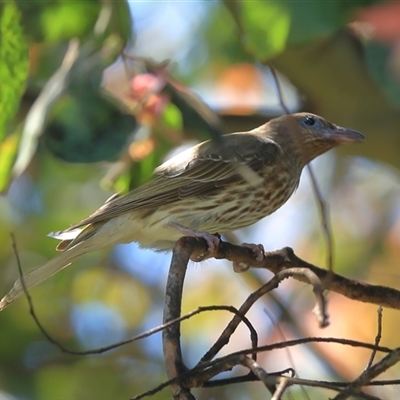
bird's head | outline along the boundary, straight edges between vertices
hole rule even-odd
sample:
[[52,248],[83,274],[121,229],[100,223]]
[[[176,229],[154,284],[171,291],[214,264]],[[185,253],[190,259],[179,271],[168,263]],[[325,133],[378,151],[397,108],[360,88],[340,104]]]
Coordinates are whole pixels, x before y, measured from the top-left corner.
[[296,153],[301,162],[301,168],[318,156],[335,147],[344,144],[357,143],[365,140],[365,136],[354,130],[336,125],[319,116],[309,113],[298,113],[282,116],[271,121],[274,125],[273,130],[277,133],[273,139],[280,144],[282,148]]

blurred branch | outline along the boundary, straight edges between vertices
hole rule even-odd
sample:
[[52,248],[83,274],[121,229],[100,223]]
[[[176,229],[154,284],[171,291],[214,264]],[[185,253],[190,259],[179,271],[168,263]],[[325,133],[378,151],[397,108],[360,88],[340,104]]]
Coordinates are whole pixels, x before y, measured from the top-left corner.
[[[344,339],[330,338],[307,338],[281,342],[269,345],[257,347],[257,334],[249,321],[244,316],[253,304],[263,295],[277,288],[282,280],[288,277],[312,284],[317,301],[317,316],[320,326],[326,326],[327,320],[325,309],[325,300],[322,294],[322,287],[344,295],[352,299],[373,303],[378,303],[394,308],[400,308],[400,292],[394,289],[357,282],[322,269],[298,258],[290,248],[264,253],[261,260],[249,247],[235,245],[221,241],[214,251],[208,252],[207,257],[224,258],[237,263],[243,263],[254,268],[267,268],[275,274],[272,279],[248,297],[239,310],[226,306],[203,307],[182,317],[180,316],[183,286],[188,260],[202,261],[208,250],[206,240],[188,237],[182,237],[175,246],[168,279],[164,312],[164,324],[128,340],[95,350],[81,352],[68,350],[48,335],[40,323],[33,309],[32,300],[25,290],[30,307],[30,312],[39,328],[48,340],[62,351],[74,355],[84,355],[103,352],[143,338],[162,330],[164,354],[169,380],[153,389],[135,397],[137,399],[153,394],[168,386],[172,386],[175,399],[194,399],[189,388],[218,385],[218,381],[213,381],[212,385],[208,385],[210,379],[224,371],[230,370],[238,364],[245,365],[249,368],[250,374],[239,378],[242,382],[260,378],[272,392],[276,392],[274,384],[278,386],[277,399],[289,385],[315,386],[337,390],[346,387],[336,399],[344,399],[351,395],[356,395],[361,398],[376,399],[359,391],[361,387],[371,384],[371,380],[398,362],[400,358],[399,349],[393,350],[378,345],[379,339],[373,344]],[[284,376],[279,373],[268,373],[255,362],[255,354],[312,342],[337,343],[389,353],[382,361],[370,367],[353,382],[349,384],[313,381]],[[188,370],[184,364],[180,344],[180,321],[201,312],[218,309],[232,311],[235,315],[217,341],[194,368]],[[241,321],[250,328],[253,348],[239,351],[217,359],[212,360],[222,347],[227,343]],[[21,266],[14,237],[11,235],[18,266],[21,275]],[[220,384],[234,383],[237,379],[220,380]],[[400,384],[397,380],[381,384]],[[21,283],[25,289],[23,278]],[[252,361],[248,356],[252,354]]]
[[[189,319],[198,314],[208,311],[220,311],[222,310],[234,313],[239,320],[244,322],[249,329],[252,346],[255,350],[257,348],[258,340],[258,336],[256,331],[249,320],[234,307],[233,306],[217,305],[202,307],[200,307],[193,311],[182,316],[179,316],[175,318],[170,318],[164,317],[169,320],[160,326],[153,328],[126,340],[107,346],[92,350],[84,351],[77,351],[66,348],[49,334],[42,324],[37,316],[34,308],[33,301],[26,287],[22,270],[22,267],[16,242],[14,235],[10,233],[12,245],[17,264],[18,271],[22,286],[29,305],[29,312],[39,329],[48,341],[56,346],[63,352],[72,355],[77,355],[81,356],[95,354],[99,354],[148,337],[158,332],[166,330],[170,327],[175,325],[179,322]],[[253,356],[254,360],[256,357],[255,352]],[[178,333],[179,331],[179,324],[178,326]]]
[[48,80],[37,98],[30,109],[26,117],[23,129],[17,158],[12,171],[13,178],[15,178],[25,171],[31,160],[36,150],[38,144],[38,140],[43,131],[46,117],[50,107],[59,96],[63,93],[67,86],[69,74],[79,54],[79,39],[71,39],[61,65],[55,73]]
[[[244,264],[259,268],[268,268],[274,272],[275,276],[258,290],[250,295],[238,311],[244,315],[249,309],[261,296],[277,287],[282,280],[288,277],[294,277],[302,281],[307,281],[312,285],[317,300],[316,311],[316,316],[321,327],[328,325],[328,318],[325,311],[326,304],[323,293],[322,275],[325,279],[327,286],[334,285],[337,276],[343,287],[343,278],[330,271],[322,270],[296,257],[291,249],[285,248],[278,252],[264,253],[264,257],[261,261],[248,246],[237,246],[221,241],[216,249],[210,252],[206,241],[195,238],[183,237],[177,243],[174,249],[168,278],[164,309],[164,323],[180,316],[183,286],[187,265],[190,259],[197,261],[203,260],[206,253],[206,257],[225,258],[237,264]],[[180,326],[179,322],[163,331],[163,347],[167,373],[174,398],[193,398],[189,388],[202,386],[213,377],[223,371],[229,370],[235,365],[230,358],[227,363],[219,363],[212,368],[208,368],[212,364],[211,360],[229,340],[240,321],[235,316],[216,342],[192,371],[200,368],[204,371],[188,377],[184,376],[189,372],[183,362],[180,341]],[[272,393],[276,391],[266,371],[257,365],[254,359],[251,363],[248,358],[238,357],[237,363],[248,366],[253,374],[263,381]],[[283,381],[273,379],[280,387],[276,398],[280,398],[280,395],[289,384],[285,376]],[[364,398],[374,398],[359,392],[358,387],[352,387],[348,390]],[[253,372],[255,367],[257,373]]]
[[54,345],[60,350],[67,353],[74,354],[69,350],[67,349],[50,335],[42,325],[40,321],[35,312],[32,299],[26,287],[25,281],[23,276],[22,267],[17,246],[15,238],[13,233],[10,233],[11,241],[14,254],[17,262],[17,266],[19,275],[24,292],[25,296],[27,299],[29,307],[29,312],[38,328],[44,336],[50,343]]

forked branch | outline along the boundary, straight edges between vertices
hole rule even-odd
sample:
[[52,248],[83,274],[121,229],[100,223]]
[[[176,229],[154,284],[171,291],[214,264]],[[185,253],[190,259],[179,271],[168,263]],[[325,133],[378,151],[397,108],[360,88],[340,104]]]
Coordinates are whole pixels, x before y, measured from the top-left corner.
[[[287,247],[277,251],[265,253],[263,259],[259,260],[250,248],[234,245],[223,241],[210,253],[207,247],[207,243],[202,239],[183,237],[178,241],[173,254],[166,292],[166,298],[164,312],[164,324],[180,317],[183,286],[187,265],[190,259],[200,261],[210,257],[229,260],[236,263],[245,264],[254,268],[266,268],[275,274],[273,278],[259,289],[248,297],[216,342],[204,356],[188,376],[188,370],[184,364],[180,344],[180,323],[167,327],[163,335],[163,345],[168,377],[171,381],[171,386],[176,399],[194,398],[188,388],[204,386],[213,377],[223,371],[229,370],[235,365],[239,364],[247,366],[254,380],[255,375],[264,382],[270,391],[275,392],[275,382],[283,393],[285,387],[296,383],[285,376],[281,378],[275,374],[269,374],[256,363],[254,353],[252,359],[245,357],[235,357],[225,364],[220,363],[210,368],[201,369],[214,358],[222,348],[229,342],[230,338],[250,308],[260,297],[276,288],[283,279],[290,277],[312,285],[316,301],[316,315],[319,325],[323,327],[328,325],[328,316],[326,310],[326,302],[323,294],[324,290],[334,291],[354,300],[378,304],[393,308],[400,309],[400,292],[394,289],[364,283],[352,280],[313,265],[297,257],[291,248]],[[364,398],[372,398],[360,391],[357,386],[353,385],[347,388],[347,393],[355,393]],[[195,369],[199,369],[198,374],[192,374]],[[237,364],[233,363],[236,358]]]

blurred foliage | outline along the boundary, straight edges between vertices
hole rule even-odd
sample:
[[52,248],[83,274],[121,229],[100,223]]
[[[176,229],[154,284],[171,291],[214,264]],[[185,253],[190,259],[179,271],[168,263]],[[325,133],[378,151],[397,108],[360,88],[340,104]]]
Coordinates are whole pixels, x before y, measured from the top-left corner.
[[66,95],[61,98],[53,105],[44,136],[44,142],[54,155],[67,162],[93,162],[109,160],[114,160],[118,157],[128,138],[137,125],[132,117],[123,114],[109,101],[95,93],[86,91],[82,91],[74,97]]
[[0,109],[0,141],[4,140],[8,129],[10,129],[7,125],[14,116],[17,110],[24,89],[28,66],[28,49],[27,44],[23,35],[23,31],[20,20],[20,13],[14,2],[2,3],[0,10],[0,82],[1,86]]
[[35,3],[22,1],[17,2],[21,11],[25,28],[30,37],[33,42],[57,42],[63,40],[67,40],[73,37],[85,38],[91,32],[101,10],[101,3],[96,1],[86,0],[76,4],[64,1],[40,2]]
[[316,39],[320,39],[333,34],[346,22],[346,16],[355,6],[359,7],[363,3],[358,1],[336,1],[304,2],[276,1],[272,0],[267,2],[257,2],[253,3],[244,1],[234,3],[226,1],[243,33],[245,46],[258,60],[266,60],[282,52],[286,47],[305,44]]
[[398,74],[396,75],[395,71],[391,71],[391,63],[392,47],[388,44],[374,42],[370,42],[365,45],[365,58],[369,70],[379,86],[383,91],[388,100],[396,107],[400,107],[400,80]]
[[[0,115],[0,191],[4,186],[3,182],[8,180],[17,149],[18,143],[18,132],[11,132],[15,129],[15,125],[11,123],[19,106],[21,96],[24,90],[28,71],[28,47],[23,34],[23,29],[21,25],[21,16],[16,4],[12,1],[0,4]],[[11,134],[6,138],[8,132]]]
[[88,39],[91,35],[96,24],[97,23],[101,24],[105,22],[106,15],[103,16],[104,20],[100,20],[101,12],[105,14],[112,10],[112,14],[103,32],[104,38],[112,33],[116,34],[125,42],[129,40],[131,36],[132,29],[129,9],[127,3],[123,2],[114,3],[110,2],[100,2],[96,0],[84,0],[76,3],[59,0],[53,0],[50,2],[29,2],[21,0],[17,0],[18,7],[22,15],[22,20],[25,30],[31,42],[60,43],[60,41],[67,40],[74,38]]
[[[21,121],[24,127],[17,131],[21,138],[20,152],[17,154],[16,140],[3,139],[8,143],[0,152],[5,154],[1,164],[0,177],[0,191],[6,189],[12,176],[17,177],[29,164],[37,145],[37,140],[44,131],[52,130],[52,135],[44,135],[49,146],[57,156],[70,161],[90,162],[117,157],[135,125],[135,120],[131,117],[127,126],[127,119],[115,105],[115,101],[106,104],[99,95],[102,70],[116,59],[132,34],[131,21],[127,3],[122,2],[114,3],[106,3],[88,0],[76,4],[63,1],[45,2],[29,2],[5,3],[2,26],[3,34],[2,55],[12,54],[13,59],[5,59],[2,75],[5,83],[1,87],[20,85],[19,89],[11,86],[9,91],[16,99],[4,97],[4,102],[10,111],[2,113],[3,118],[11,117],[20,99],[26,78],[27,60],[20,67],[23,50],[27,57],[27,43],[31,43],[29,84],[27,90],[30,95],[24,107],[31,108],[23,124],[24,111],[17,117],[15,124]],[[80,128],[69,130],[70,111],[87,109],[89,104],[90,108],[85,118],[89,120],[95,118],[100,123],[117,117],[121,124],[115,127],[117,131],[110,146],[110,136],[105,125],[100,129],[93,128],[93,120],[85,122],[81,119]],[[66,42],[73,38],[79,47],[73,56],[69,52],[65,53]],[[69,93],[69,108],[64,98],[64,107],[59,104],[58,97],[65,91]],[[7,30],[10,23],[9,18],[15,18],[12,25],[16,33]],[[12,70],[5,76],[7,62],[12,64]],[[53,108],[53,119],[46,124],[46,119]],[[12,161],[18,156],[13,172],[11,171]],[[18,46],[10,40],[10,44],[5,41],[8,37],[17,42]],[[97,146],[88,145],[89,140],[94,140]],[[9,129],[2,136],[13,133]],[[77,149],[84,153],[81,158]],[[103,149],[94,150],[96,146]],[[30,147],[29,152],[23,149]],[[22,28],[18,23],[22,20]],[[77,121],[75,116],[71,121]]]
[[[375,160],[400,168],[400,115],[398,97],[400,67],[398,46],[399,32],[389,32],[377,12],[400,18],[400,7],[380,1],[245,1],[195,2],[196,12],[184,4],[91,0],[75,2],[55,1],[6,1],[0,7],[0,188],[8,193],[0,198],[1,288],[4,294],[18,275],[7,232],[15,232],[24,270],[32,269],[54,255],[54,242],[45,236],[47,232],[63,228],[92,212],[115,190],[124,192],[148,180],[167,152],[188,140],[220,139],[221,132],[251,129],[275,112],[259,106],[241,113],[220,115],[180,82],[200,88],[206,79],[234,96],[219,80],[220,73],[239,63],[274,65],[298,90],[304,108],[367,134],[366,145],[340,150],[339,154],[362,154],[370,159],[347,159],[334,155],[316,161],[323,192],[330,201],[336,252],[336,269],[344,274],[388,285],[397,285],[400,249],[399,182],[397,171]],[[89,255],[32,291],[37,314],[48,330],[67,347],[86,349],[113,343],[159,324],[162,318],[163,289],[169,257],[128,246]],[[46,342],[29,316],[23,298],[0,315],[0,397],[36,399],[126,399],[165,380],[160,335],[99,355],[80,357],[63,354]],[[249,313],[263,343],[310,335],[329,335],[372,341],[375,335],[375,308],[331,295],[332,326],[321,333],[311,315],[312,301],[308,289],[288,281],[272,296]],[[268,248],[292,245],[298,255],[321,266],[325,261],[325,252],[317,214],[307,182],[303,182],[292,201],[264,222],[236,234],[245,242],[261,242]],[[238,307],[247,295],[268,279],[267,273],[232,275],[227,264],[210,261],[189,270],[183,308],[186,312],[206,304],[231,304]],[[359,374],[368,355],[364,353],[343,353],[327,347],[310,346],[307,350],[294,349],[295,367],[306,376],[322,370],[331,377],[347,380]],[[229,314],[204,314],[182,326],[188,365],[193,365],[217,337],[230,318]],[[192,30],[190,48],[183,54],[179,46],[171,54],[172,62],[158,59],[158,51],[170,46],[170,36],[183,36],[175,18],[181,12],[189,20],[198,10],[198,23]],[[266,397],[263,386],[251,383],[233,387],[196,390],[197,398],[232,399]],[[260,355],[259,362],[270,371],[293,366],[286,353]],[[384,340],[396,346],[396,313],[388,313],[384,320]],[[227,351],[249,347],[248,332],[240,329]],[[233,78],[231,84],[241,88],[236,102],[245,102],[249,93],[241,86],[245,77]],[[275,84],[262,75],[263,89],[275,97]],[[309,390],[310,398],[326,397],[325,391]],[[304,398],[304,394],[293,388],[292,398]],[[276,318],[273,324],[265,314],[266,307]],[[146,6],[151,11],[147,20],[141,13]],[[319,359],[318,365],[310,360],[310,351]],[[373,25],[376,39],[370,37],[369,23]],[[147,53],[138,45],[144,36]],[[168,398],[165,391],[151,398]],[[170,21],[170,32],[162,27]],[[353,316],[364,314],[362,322]]]

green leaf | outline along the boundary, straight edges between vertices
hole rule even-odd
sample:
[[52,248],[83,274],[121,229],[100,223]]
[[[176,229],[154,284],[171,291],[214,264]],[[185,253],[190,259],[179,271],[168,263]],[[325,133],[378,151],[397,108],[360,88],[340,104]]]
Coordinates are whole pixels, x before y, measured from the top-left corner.
[[[112,46],[119,45],[118,42],[122,42],[124,46],[131,36],[132,32],[132,23],[128,4],[125,0],[114,2],[104,2],[100,0],[91,0],[69,1],[62,0],[42,1],[37,1],[17,0],[17,4],[22,14],[24,28],[26,33],[33,42],[40,42],[55,43],[73,38],[84,38],[95,35],[99,36],[102,43],[103,38],[107,36],[113,41]],[[100,15],[101,23],[95,28]]]
[[242,1],[240,13],[242,25],[244,32],[244,37],[245,45],[249,51],[255,55],[259,59],[264,59],[269,58],[283,51],[286,46],[288,37],[290,31],[291,17],[289,10],[285,3],[274,1]]
[[89,34],[93,29],[98,17],[101,7],[100,2],[93,0],[67,1],[61,0],[45,1],[41,2],[37,1],[27,1],[19,0],[17,4],[22,13],[23,21],[26,32],[33,41],[38,41],[55,42],[61,40],[66,40],[75,37],[83,37]]
[[353,9],[361,4],[351,0],[344,2],[340,0],[296,1],[271,0],[265,1],[249,1],[243,0],[240,4],[240,8],[230,7],[235,17],[241,24],[246,48],[259,60],[265,60],[279,54],[288,46],[299,45],[328,36],[344,26]]
[[20,14],[14,2],[9,1],[0,5],[0,103],[0,142],[5,138],[10,120],[14,117],[19,105],[20,99],[24,90],[28,69],[28,47],[23,32],[20,21]]
[[171,129],[180,130],[183,128],[183,120],[182,115],[179,109],[175,104],[171,103],[169,103],[167,107],[166,107],[162,117],[162,122],[164,127],[167,128]]
[[4,193],[8,187],[11,177],[11,172],[13,164],[17,154],[21,131],[19,130],[7,136],[5,140],[0,144],[0,193]]
[[131,178],[129,172],[125,172],[117,178],[117,179],[114,183],[107,180],[103,179],[101,183],[101,187],[106,190],[112,190],[116,192],[117,193],[125,193],[129,191],[130,187]]
[[194,51],[190,59],[194,73],[202,75],[211,67],[219,66],[220,69],[225,65],[229,65],[242,62],[251,62],[252,59],[242,46],[241,36],[239,34],[236,22],[240,18],[239,14],[236,19],[238,3],[225,0],[223,4],[219,2],[213,2],[211,10],[208,17],[198,29],[196,33],[200,39],[199,41],[203,40],[206,44],[207,52],[207,61],[204,60],[204,53]]
[[97,20],[97,16],[100,9],[99,5],[92,1],[80,1],[78,2],[61,2],[55,7],[46,7],[41,16],[41,23],[45,38],[49,41],[56,41],[62,39],[66,39],[77,36],[81,36],[87,34]]

